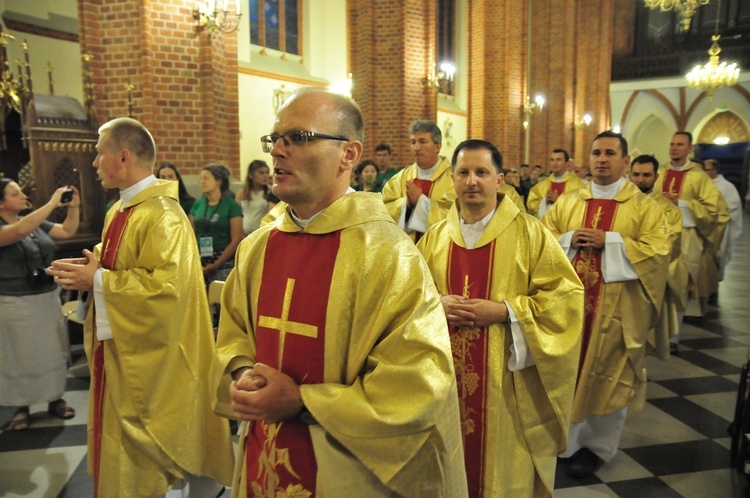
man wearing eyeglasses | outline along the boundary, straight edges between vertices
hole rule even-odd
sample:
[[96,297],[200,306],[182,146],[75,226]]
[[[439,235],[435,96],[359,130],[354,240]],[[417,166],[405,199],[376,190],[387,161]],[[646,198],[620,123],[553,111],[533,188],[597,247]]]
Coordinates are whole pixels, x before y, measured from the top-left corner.
[[414,156],[415,163],[403,169],[389,180],[383,188],[383,200],[394,221],[416,241],[429,227],[445,218],[456,197],[450,174],[450,161],[439,153],[442,146],[442,133],[434,122],[427,120],[421,120],[413,123],[410,128],[411,150]]
[[371,194],[355,192],[349,187],[350,173],[362,155],[363,117],[353,100],[318,89],[304,89],[293,94],[280,108],[271,133],[260,140],[272,157],[275,170],[273,192],[288,205],[280,217],[247,237],[238,247],[235,268],[225,284],[215,360],[210,373],[218,395],[217,411],[243,421],[232,496],[467,496],[456,388],[448,332],[439,297],[426,266],[410,239],[394,224],[381,201]]

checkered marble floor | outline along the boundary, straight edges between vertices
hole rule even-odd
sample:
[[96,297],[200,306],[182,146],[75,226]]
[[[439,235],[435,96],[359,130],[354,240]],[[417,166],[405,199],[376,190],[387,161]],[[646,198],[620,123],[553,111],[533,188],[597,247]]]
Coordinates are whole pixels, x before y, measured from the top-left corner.
[[[613,461],[603,466],[590,478],[579,481],[568,476],[564,461],[558,465],[555,498],[628,497],[688,498],[742,497],[747,484],[744,476],[730,468],[728,426],[732,418],[740,371],[746,357],[746,347],[750,339],[750,219],[746,216],[743,238],[721,284],[718,302],[700,322],[685,324],[680,353],[666,362],[648,358],[648,401],[644,410],[628,416],[619,452]],[[65,398],[77,411],[76,417],[65,421],[47,416],[46,404],[31,406],[32,426],[28,431],[16,432],[6,430],[13,413],[13,408],[0,407],[0,497],[55,498],[83,498],[93,496],[92,480],[86,471],[86,426],[89,379],[84,359],[80,356],[70,371]]]

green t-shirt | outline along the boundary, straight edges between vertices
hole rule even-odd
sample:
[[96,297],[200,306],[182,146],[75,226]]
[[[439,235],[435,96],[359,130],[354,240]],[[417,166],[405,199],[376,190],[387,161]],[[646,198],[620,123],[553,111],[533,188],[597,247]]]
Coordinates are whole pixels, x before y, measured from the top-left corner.
[[376,178],[376,181],[379,186],[377,191],[380,192],[389,179],[399,172],[399,170],[395,168],[389,168],[386,172],[382,173],[379,172]]
[[214,206],[209,206],[205,197],[196,200],[189,213],[194,217],[194,224],[198,241],[202,237],[212,237],[214,253],[219,253],[223,251],[231,241],[231,236],[230,219],[243,216],[242,209],[240,205],[232,198],[228,196],[223,196],[218,204]]

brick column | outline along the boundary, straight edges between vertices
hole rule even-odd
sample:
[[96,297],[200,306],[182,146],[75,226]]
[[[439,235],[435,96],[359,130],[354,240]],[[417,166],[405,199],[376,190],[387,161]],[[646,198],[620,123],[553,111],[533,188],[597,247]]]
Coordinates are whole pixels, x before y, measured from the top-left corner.
[[220,34],[211,39],[204,33],[196,35],[190,3],[179,0],[119,0],[115,2],[104,0],[78,0],[81,51],[93,54],[90,66],[94,86],[96,113],[100,123],[128,114],[128,106],[126,84],[133,84],[133,117],[144,123],[153,134],[157,145],[157,163],[174,162],[183,174],[197,174],[202,166],[211,161],[223,161],[239,179],[239,133],[236,34]]
[[[595,134],[609,124],[609,88],[613,25],[613,0],[508,0],[504,2],[489,0],[471,0],[469,7],[469,105],[468,134],[472,137],[482,137],[497,143],[508,165],[520,164],[524,157],[523,105],[527,86],[527,69],[530,73],[528,88],[530,98],[540,92],[547,97],[545,110],[530,117],[530,163],[547,165],[549,153],[554,148],[563,147],[580,160],[587,157],[588,145]],[[575,116],[590,112],[596,121],[587,129],[578,132],[572,127]],[[529,5],[531,9],[531,52],[527,54]]]
[[408,127],[414,121],[420,119],[437,119],[437,91],[423,87],[421,79],[436,67],[436,0],[349,0],[349,28],[350,60],[353,82],[352,95],[364,112],[366,139],[364,157],[373,157],[374,146],[383,141],[389,143],[394,149],[394,165],[405,165],[413,162],[409,148]]
[[524,94],[526,45],[525,31],[525,0],[509,0],[502,2],[491,0],[473,0],[469,6],[469,31],[471,38],[469,45],[469,100],[468,137],[473,138],[483,138],[495,143],[503,154],[506,164],[519,164],[523,158],[523,118],[522,107]]

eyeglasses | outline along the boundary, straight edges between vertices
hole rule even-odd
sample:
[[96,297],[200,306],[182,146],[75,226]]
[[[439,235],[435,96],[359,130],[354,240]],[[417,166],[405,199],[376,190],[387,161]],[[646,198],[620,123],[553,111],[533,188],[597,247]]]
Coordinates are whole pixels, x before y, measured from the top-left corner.
[[265,153],[269,153],[278,140],[282,139],[285,147],[291,146],[299,147],[306,146],[310,138],[315,138],[342,141],[349,141],[348,137],[329,135],[315,132],[298,130],[294,130],[281,134],[273,134],[260,137],[262,148]]

